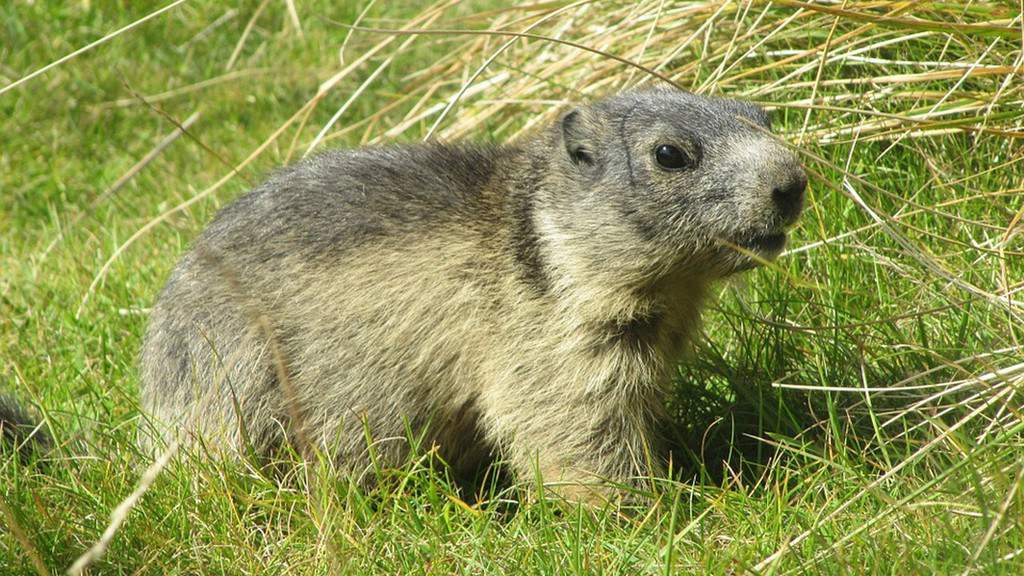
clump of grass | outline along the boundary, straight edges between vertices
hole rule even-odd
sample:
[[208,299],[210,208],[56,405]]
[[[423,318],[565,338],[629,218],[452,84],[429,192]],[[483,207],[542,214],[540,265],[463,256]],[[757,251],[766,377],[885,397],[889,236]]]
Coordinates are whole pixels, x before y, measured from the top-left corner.
[[[125,517],[92,568],[98,572],[427,573],[518,571],[585,573],[764,572],[1013,573],[1024,550],[1024,420],[1021,415],[1024,192],[1024,23],[1019,5],[988,3],[621,2],[466,3],[452,0],[419,7],[254,1],[232,9],[213,2],[186,2],[0,94],[0,327],[1,386],[38,406],[58,445],[41,463],[4,454],[0,573],[63,571],[101,537],[116,506],[135,489],[150,459],[133,448],[138,415],[134,361],[148,306],[176,258],[215,209],[260,179],[265,170],[324,148],[430,138],[514,139],[580,102],[630,87],[668,82],[696,92],[749,98],[772,110],[777,134],[799,150],[812,177],[810,206],[784,259],[721,291],[696,351],[682,366],[671,404],[674,478],[656,483],[650,504],[630,511],[565,509],[530,498],[530,485],[488,494],[483,505],[469,504],[427,450],[368,494],[320,460],[290,459],[284,478],[189,452],[170,462]],[[0,7],[0,89],[161,7],[21,4]]]

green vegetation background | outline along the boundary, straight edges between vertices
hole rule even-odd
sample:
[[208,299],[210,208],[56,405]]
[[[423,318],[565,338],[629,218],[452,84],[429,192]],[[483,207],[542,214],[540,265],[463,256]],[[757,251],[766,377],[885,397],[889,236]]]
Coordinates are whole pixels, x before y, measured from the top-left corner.
[[[538,573],[884,573],[889,574],[1020,573],[1024,548],[1021,323],[1024,100],[1021,6],[1012,2],[680,3],[555,1],[508,7],[492,2],[370,5],[361,24],[378,28],[505,29],[570,39],[657,69],[687,89],[749,98],[775,108],[776,130],[806,153],[812,202],[785,259],[722,288],[694,355],[683,364],[671,405],[678,422],[669,432],[677,477],[653,485],[648,503],[631,508],[579,509],[531,499],[532,486],[516,486],[480,505],[454,490],[438,463],[424,456],[393,472],[371,494],[353,488],[324,462],[296,463],[278,476],[185,453],[169,464],[130,512],[89,573],[361,574]],[[9,451],[0,456],[0,574],[61,573],[101,537],[116,506],[134,490],[149,461],[133,444],[138,418],[136,357],[148,309],[175,261],[217,209],[308,148],[417,140],[429,133],[443,106],[506,39],[450,34],[412,37],[346,30],[368,4],[324,1],[226,3],[192,0],[0,95],[0,388],[34,405],[59,442],[42,460],[22,462]],[[539,39],[519,39],[493,60],[439,127],[439,136],[503,140],[575,103],[649,80],[647,74],[601,56]],[[0,4],[0,88],[165,5],[157,2],[16,2]],[[166,136],[197,112],[187,132],[133,171]],[[317,134],[358,93],[319,142]]]

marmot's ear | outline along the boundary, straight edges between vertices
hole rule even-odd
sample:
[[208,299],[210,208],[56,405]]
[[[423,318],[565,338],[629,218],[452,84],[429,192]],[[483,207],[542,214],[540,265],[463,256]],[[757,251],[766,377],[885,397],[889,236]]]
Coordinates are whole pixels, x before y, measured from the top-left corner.
[[594,149],[592,144],[593,136],[588,128],[584,112],[578,108],[573,110],[563,117],[561,125],[563,140],[567,154],[574,163],[590,166],[595,163]]

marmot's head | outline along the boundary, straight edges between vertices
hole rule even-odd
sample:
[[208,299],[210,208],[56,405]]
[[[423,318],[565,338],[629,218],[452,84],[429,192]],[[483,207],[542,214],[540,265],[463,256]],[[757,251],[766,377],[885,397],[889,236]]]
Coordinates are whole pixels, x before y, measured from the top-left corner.
[[727,99],[703,97],[666,88],[630,92],[566,113],[552,134],[556,158],[549,158],[553,178],[549,200],[557,207],[559,231],[589,245],[596,258],[637,271],[645,266],[661,269],[687,269],[709,278],[727,275],[778,255],[784,245],[786,227],[794,223],[802,208],[807,179],[795,156],[768,134],[769,123],[766,113],[752,104]]

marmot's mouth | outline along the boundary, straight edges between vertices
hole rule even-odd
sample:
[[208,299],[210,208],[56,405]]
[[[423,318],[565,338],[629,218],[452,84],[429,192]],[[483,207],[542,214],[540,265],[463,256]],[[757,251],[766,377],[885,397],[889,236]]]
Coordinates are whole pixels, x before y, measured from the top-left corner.
[[748,239],[742,243],[742,245],[759,253],[765,253],[774,254],[780,252],[786,243],[786,236],[785,232],[779,232],[768,234],[755,236]]
[[731,273],[737,272],[754,268],[767,261],[774,260],[782,251],[785,245],[787,237],[785,231],[780,231],[764,234],[746,235],[730,242],[726,241],[722,242],[738,256],[745,256],[734,260]]

